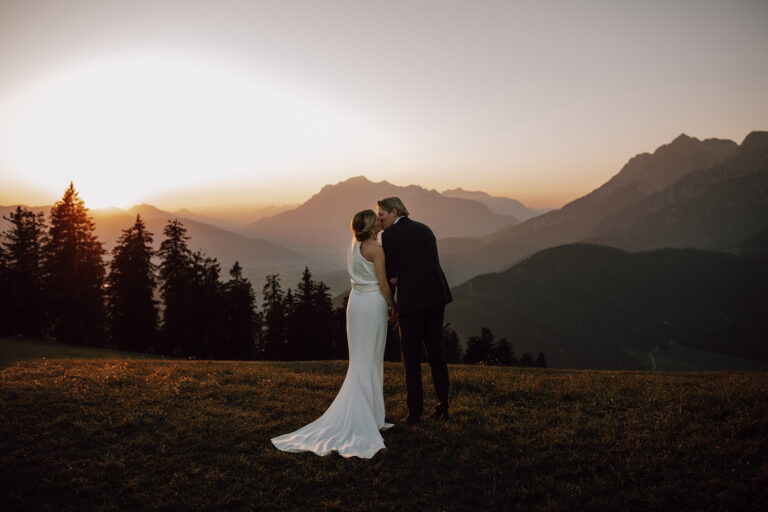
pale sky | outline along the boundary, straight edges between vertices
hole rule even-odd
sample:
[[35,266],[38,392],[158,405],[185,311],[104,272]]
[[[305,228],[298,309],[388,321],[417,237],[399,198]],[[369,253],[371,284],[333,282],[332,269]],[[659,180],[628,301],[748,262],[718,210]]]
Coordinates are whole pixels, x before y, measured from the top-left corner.
[[166,209],[303,202],[325,184],[357,176],[442,190],[457,187],[516,198],[533,207],[557,207],[602,185],[634,154],[653,150],[683,133],[702,139],[716,137],[741,141],[751,130],[768,130],[768,2],[763,0],[565,1],[218,1],[0,0],[0,204],[49,204],[60,198],[71,179],[89,207],[128,206],[145,201]]

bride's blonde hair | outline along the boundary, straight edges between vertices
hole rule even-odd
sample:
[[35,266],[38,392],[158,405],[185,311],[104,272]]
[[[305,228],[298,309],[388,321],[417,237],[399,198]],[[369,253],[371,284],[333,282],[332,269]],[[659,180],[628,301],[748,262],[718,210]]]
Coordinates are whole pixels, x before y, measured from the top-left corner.
[[351,222],[351,228],[357,241],[362,241],[368,239],[371,235],[370,231],[375,225],[377,217],[376,213],[372,210],[368,209],[359,212],[354,215]]

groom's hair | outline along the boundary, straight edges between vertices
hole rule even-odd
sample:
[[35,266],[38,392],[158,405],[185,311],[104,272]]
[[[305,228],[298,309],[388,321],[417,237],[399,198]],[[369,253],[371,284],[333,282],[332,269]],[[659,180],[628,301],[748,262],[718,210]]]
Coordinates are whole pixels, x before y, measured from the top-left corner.
[[402,201],[399,197],[388,197],[383,199],[382,199],[377,202],[378,206],[384,210],[391,212],[394,208],[398,211],[398,216],[403,216],[408,217],[409,213]]

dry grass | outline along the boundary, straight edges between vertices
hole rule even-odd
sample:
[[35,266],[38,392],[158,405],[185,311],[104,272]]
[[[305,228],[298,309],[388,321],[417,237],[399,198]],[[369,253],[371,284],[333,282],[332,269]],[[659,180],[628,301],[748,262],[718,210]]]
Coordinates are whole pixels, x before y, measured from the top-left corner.
[[[327,407],[344,379],[346,361],[294,363],[120,360],[47,360],[12,364],[0,373],[1,424],[0,479],[5,487],[0,503],[2,510],[123,510],[127,509],[246,510],[597,510],[763,510],[768,502],[768,372],[667,373],[547,370],[520,368],[451,366],[453,421],[444,425],[426,422],[417,428],[399,425],[383,434],[388,448],[369,460],[279,452],[268,439],[295,429],[316,418]],[[401,365],[385,364],[385,396],[388,419],[398,419],[406,413]],[[426,366],[424,370],[427,403],[434,399]]]

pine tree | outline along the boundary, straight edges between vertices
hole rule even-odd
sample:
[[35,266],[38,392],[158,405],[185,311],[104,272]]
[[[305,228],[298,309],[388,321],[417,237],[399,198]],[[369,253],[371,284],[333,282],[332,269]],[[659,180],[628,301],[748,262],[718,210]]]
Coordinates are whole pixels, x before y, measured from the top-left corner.
[[506,338],[502,338],[495,343],[493,354],[497,364],[508,366],[513,365],[515,361],[511,346]]
[[287,317],[286,324],[286,359],[291,360],[308,360],[315,359],[313,339],[315,335],[316,314],[313,302],[313,290],[315,285],[308,267],[305,267],[302,278],[297,287],[296,295],[289,288],[285,303]]
[[106,345],[105,326],[104,283],[106,270],[103,258],[105,251],[101,243],[94,234],[95,225],[89,216],[83,201],[71,182],[62,199],[51,208],[49,236],[44,249],[44,264],[46,276],[46,288],[50,302],[54,336],[60,342],[92,346],[102,346]]
[[232,359],[253,359],[255,355],[255,339],[256,315],[254,310],[255,304],[255,293],[249,280],[243,277],[241,265],[237,261],[229,271],[231,278],[224,286],[225,315],[226,315],[225,323],[226,331],[224,349],[221,354],[221,358]]
[[262,310],[255,305],[253,312],[254,313],[253,320],[253,358],[258,359],[265,359],[263,337],[264,327],[264,315]]
[[280,360],[285,358],[286,305],[285,296],[280,284],[279,274],[269,274],[262,291],[263,295],[263,324],[262,343],[264,358],[272,360]]
[[481,327],[481,336],[474,336],[469,338],[467,342],[467,348],[464,357],[464,364],[479,364],[477,363],[487,364],[495,360],[493,352],[494,348],[493,337],[491,330],[486,327]]
[[538,356],[534,362],[533,361],[533,366],[542,368],[546,368],[547,366],[546,360],[544,355],[541,351]]
[[451,327],[450,323],[446,323],[443,327],[443,333],[442,337],[447,363],[461,363],[463,359],[463,352],[458,335],[455,330]]
[[290,317],[293,309],[295,305],[295,298],[292,289],[289,287],[284,295],[283,302],[284,314],[286,322]]
[[47,307],[44,288],[43,248],[47,242],[46,226],[43,213],[35,213],[18,205],[16,210],[11,212],[8,217],[2,217],[10,222],[10,229],[0,237],[6,239],[0,247],[3,253],[5,267],[3,279],[4,313],[3,323],[5,334],[33,337],[41,337],[47,330]]
[[220,271],[220,266],[216,259],[207,257],[199,251],[192,254],[191,281],[191,293],[188,313],[192,332],[185,347],[184,355],[191,356],[200,359],[220,358],[225,312],[224,313],[223,284],[219,281]]
[[312,289],[313,333],[311,348],[311,354],[313,359],[328,359],[332,357],[334,328],[333,321],[333,305],[331,296],[327,285],[321,281],[315,283]]
[[464,359],[464,351],[461,347],[461,343],[459,340],[459,336],[454,328],[448,323],[443,326],[443,346],[445,349],[445,358],[450,363],[461,363]]
[[10,308],[11,304],[10,285],[10,279],[6,254],[1,244],[0,247],[0,336],[6,336],[10,335],[12,331],[11,326],[11,321]]
[[160,274],[161,285],[160,289],[164,307],[162,330],[162,352],[169,355],[180,355],[184,352],[190,352],[185,345],[192,335],[192,330],[188,316],[191,310],[192,278],[192,255],[187,245],[186,229],[178,219],[174,219],[167,224],[164,229],[164,234],[166,238],[161,244],[158,254],[161,259]]
[[154,298],[154,292],[157,285],[156,267],[151,260],[154,254],[152,247],[153,234],[147,231],[144,222],[138,213],[135,222],[131,227],[124,229],[113,250],[113,258],[110,265],[110,272],[107,278],[107,300],[112,340],[118,349],[136,351],[158,351],[158,313],[157,302]]
[[532,357],[529,353],[525,353],[520,360],[520,366],[527,367],[533,366],[533,361]]

